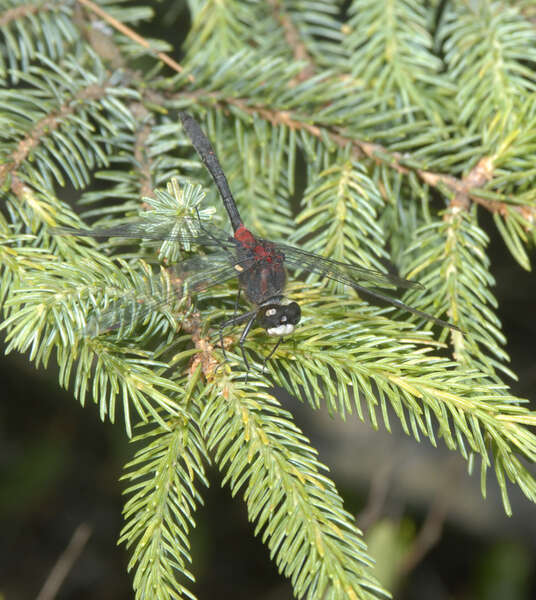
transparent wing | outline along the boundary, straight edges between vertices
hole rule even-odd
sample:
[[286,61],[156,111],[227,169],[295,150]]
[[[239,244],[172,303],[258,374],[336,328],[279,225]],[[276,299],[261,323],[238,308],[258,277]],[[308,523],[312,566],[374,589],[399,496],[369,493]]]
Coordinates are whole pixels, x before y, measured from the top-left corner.
[[119,330],[119,336],[131,335],[137,325],[145,321],[156,313],[170,313],[174,305],[183,295],[185,290],[189,292],[201,291],[236,277],[246,266],[241,266],[230,253],[223,255],[217,255],[197,256],[166,269],[160,274],[146,278],[142,288],[138,289],[131,294],[111,304],[107,309],[94,313],[90,318],[83,334],[93,337],[111,330]]
[[239,260],[231,253],[223,254],[212,254],[204,256],[196,256],[166,269],[172,281],[173,285],[186,285],[188,291],[193,292],[202,291],[236,277],[247,269],[251,268],[252,262],[249,257]]
[[50,233],[56,235],[70,235],[99,238],[117,237],[135,239],[145,239],[150,240],[194,243],[205,246],[214,246],[227,249],[236,248],[237,244],[233,237],[222,229],[208,223],[204,223],[198,219],[186,218],[170,223],[169,219],[159,219],[152,216],[150,218],[137,220],[127,223],[107,228],[85,229],[79,229],[63,227],[54,227],[49,229]]
[[285,255],[285,264],[292,268],[317,273],[333,280],[352,286],[359,282],[372,284],[378,287],[399,288],[423,287],[420,283],[408,280],[391,274],[387,274],[377,270],[325,258],[308,252],[292,246],[277,243],[275,247]]
[[359,281],[371,283],[380,287],[423,287],[420,283],[411,281],[377,271],[321,257],[293,247],[282,244],[276,244],[276,248],[285,255],[284,263],[291,268],[316,273],[349,286],[361,293],[372,298],[378,299],[442,326],[461,331],[458,327],[432,315],[414,308],[399,300],[361,285]]

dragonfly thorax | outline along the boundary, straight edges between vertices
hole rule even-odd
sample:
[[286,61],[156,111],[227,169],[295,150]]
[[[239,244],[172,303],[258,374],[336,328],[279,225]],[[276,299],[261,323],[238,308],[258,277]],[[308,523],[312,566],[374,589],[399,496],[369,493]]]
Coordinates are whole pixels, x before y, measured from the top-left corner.
[[258,322],[266,331],[270,336],[286,336],[290,334],[294,331],[294,326],[300,321],[301,315],[301,310],[298,304],[295,302],[282,301],[278,299],[274,299],[264,304],[259,308],[259,312],[257,318]]

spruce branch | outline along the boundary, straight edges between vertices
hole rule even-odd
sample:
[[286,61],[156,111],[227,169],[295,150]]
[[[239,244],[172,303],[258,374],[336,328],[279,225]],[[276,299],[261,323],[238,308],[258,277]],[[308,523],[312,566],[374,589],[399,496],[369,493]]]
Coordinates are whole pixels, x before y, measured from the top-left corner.
[[[332,303],[323,304],[322,316],[314,323],[305,322],[294,345],[282,348],[279,360],[269,365],[275,381],[296,395],[302,395],[301,387],[305,389],[304,396],[314,409],[324,400],[330,412],[344,415],[355,411],[360,418],[364,418],[363,401],[373,426],[378,427],[378,412],[380,412],[386,428],[390,429],[390,409],[392,409],[407,434],[411,433],[418,440],[425,435],[435,446],[438,435],[449,448],[458,450],[468,461],[472,453],[480,455],[482,462],[482,492],[485,496],[485,473],[493,463],[501,489],[505,510],[511,512],[504,473],[534,502],[536,498],[536,479],[517,457],[522,456],[532,462],[536,459],[536,435],[521,424],[530,426],[536,422],[534,413],[519,404],[519,399],[508,394],[506,385],[486,377],[477,369],[462,369],[453,362],[433,355],[420,332],[400,331],[400,324],[377,317],[361,317],[354,320],[351,300],[345,300],[345,315],[341,316],[340,302],[334,297]],[[327,369],[331,373],[328,381],[321,376]],[[303,312],[307,314],[308,307],[305,303]]]
[[126,465],[127,472],[121,477],[130,484],[124,493],[130,496],[124,507],[125,524],[119,541],[134,549],[127,569],[136,568],[134,583],[136,598],[154,598],[173,600],[177,598],[196,598],[178,579],[178,575],[193,581],[194,577],[187,568],[191,560],[188,532],[196,525],[192,514],[203,501],[198,489],[199,484],[208,485],[203,463],[208,461],[204,443],[195,424],[194,414],[181,420],[177,419],[167,422],[168,428],[156,426],[132,439],[134,443],[143,444],[133,460]]
[[[0,181],[3,185],[13,174],[33,185],[35,178],[34,169],[27,167],[30,156],[36,161],[40,178],[46,181],[51,177],[63,186],[65,182],[62,171],[65,171],[75,188],[85,188],[90,178],[89,171],[97,164],[106,164],[106,136],[117,136],[122,128],[131,129],[133,125],[132,116],[121,102],[121,98],[135,95],[134,91],[114,85],[116,81],[107,79],[96,57],[89,54],[88,59],[93,60],[96,73],[81,73],[78,65],[68,58],[63,65],[56,65],[46,57],[41,57],[41,64],[20,75],[27,85],[26,93],[22,99],[15,90],[2,90],[0,97],[3,103],[4,119],[9,117],[9,121],[19,140],[14,142],[12,134],[2,148],[3,161],[0,165]],[[83,135],[93,128],[97,129],[101,135]],[[81,125],[79,118],[85,118],[85,125]]]
[[[12,173],[17,171],[28,156],[39,144],[45,134],[49,134],[57,129],[64,120],[67,120],[74,113],[75,107],[79,102],[86,102],[90,104],[95,100],[105,97],[107,85],[105,82],[103,85],[90,84],[82,89],[69,101],[58,107],[58,109],[38,120],[35,125],[18,144],[18,146],[12,154],[10,162],[0,165],[0,176],[2,180]],[[6,101],[13,101],[13,97],[6,97]],[[70,150],[75,146],[69,146]]]
[[534,46],[536,35],[533,27],[521,16],[516,8],[500,6],[488,0],[479,0],[473,4],[458,2],[448,6],[437,36],[444,49],[450,77],[457,82],[456,104],[459,109],[458,122],[467,124],[469,129],[479,129],[489,123],[499,110],[504,115],[513,116],[519,99],[536,90],[536,81],[533,68],[536,63],[536,51]]
[[[337,3],[267,2],[190,2],[192,21],[180,64],[168,54],[169,44],[140,37],[134,27],[152,11],[120,2],[26,3],[10,0],[0,16],[0,178],[6,211],[0,219],[1,298],[8,350],[27,351],[37,366],[57,356],[60,384],[70,386],[83,404],[89,396],[112,421],[121,402],[128,436],[135,420],[151,429],[137,438],[140,448],[125,477],[132,483],[122,538],[131,550],[137,596],[192,597],[180,578],[190,576],[188,538],[205,479],[203,463],[211,452],[235,495],[242,489],[249,512],[281,570],[291,578],[297,597],[374,598],[387,594],[376,584],[360,534],[309,443],[266,389],[268,381],[254,374],[244,383],[233,331],[222,341],[230,364],[224,364],[216,325],[235,313],[236,284],[185,295],[176,271],[155,272],[143,259],[169,264],[193,261],[206,266],[209,260],[200,249],[170,244],[120,247],[117,240],[98,243],[50,236],[49,226],[89,227],[86,220],[108,228],[142,220],[137,236],[164,222],[177,224],[203,201],[200,218],[209,219],[220,201],[187,182],[192,176],[211,186],[181,129],[176,112],[187,108],[199,118],[215,145],[247,223],[267,238],[295,238],[319,253],[381,269],[388,247],[406,273],[424,283],[428,291],[410,290],[404,298],[420,309],[451,318],[463,331],[434,338],[426,326],[417,330],[415,318],[368,304],[347,289],[334,292],[311,279],[289,285],[289,294],[303,306],[303,324],[279,348],[267,367],[274,381],[317,408],[324,402],[332,415],[368,414],[375,428],[395,417],[409,435],[436,443],[439,438],[467,459],[470,470],[479,457],[484,496],[487,470],[493,467],[509,514],[508,479],[535,502],[536,483],[524,461],[536,461],[535,416],[500,378],[509,372],[486,251],[487,238],[478,223],[478,210],[489,210],[512,255],[528,270],[530,244],[536,242],[533,157],[536,127],[534,29],[528,3],[509,9],[487,1],[449,3],[434,32],[434,8],[412,2],[353,1],[348,19]],[[252,362],[266,355],[266,334],[255,330],[247,340]],[[65,185],[75,187],[81,217],[70,207]],[[302,211],[295,210],[303,188]]]
[[[153,52],[151,48],[151,44],[143,37],[104,10],[97,4],[89,0],[76,0],[81,4],[109,23],[112,27],[131,39],[137,44]],[[180,73],[183,73],[183,67],[168,55],[164,52],[158,51],[154,51],[155,56],[174,70]],[[192,78],[191,74],[189,77]]]
[[[416,174],[421,181],[451,197],[454,203],[468,207],[469,201],[479,204],[492,213],[505,213],[512,209],[530,221],[536,218],[536,208],[529,205],[511,206],[506,198],[501,200],[491,197],[479,189],[492,180],[493,174],[490,157],[483,156],[477,165],[463,178],[418,167],[412,157],[396,151],[391,151],[383,145],[359,139],[339,127],[314,125],[297,113],[289,110],[276,110],[247,104],[240,99],[219,99],[218,104],[224,111],[226,107],[239,109],[244,118],[261,118],[275,126],[284,126],[292,131],[301,132],[320,140],[327,138],[335,146],[342,149],[350,145],[354,159],[370,158],[375,164],[383,165],[387,168],[404,175]],[[197,103],[214,103],[214,97],[210,98],[211,94],[198,91],[194,94]]]
[[285,11],[279,0],[269,0],[268,3],[273,11],[274,19],[278,21],[284,32],[286,44],[292,50],[292,54],[295,61],[302,61],[306,63],[304,67],[296,77],[297,82],[309,79],[315,73],[315,64],[307,49],[306,45],[302,39],[290,16]]
[[[328,134],[333,142],[343,148],[348,142],[353,146],[356,158],[366,156],[402,173],[415,172],[426,184],[460,195],[468,195],[471,199],[493,212],[503,212],[507,210],[505,202],[487,199],[478,194],[467,194],[468,187],[467,183],[449,175],[415,167],[412,160],[397,152],[392,152],[378,144],[358,140],[351,136],[346,136],[339,130],[329,131],[328,127]],[[286,111],[282,114],[259,107],[246,107],[237,99],[227,99],[230,105],[236,105],[247,112],[253,112],[268,120],[274,124],[283,123],[292,130],[303,129],[309,134],[319,137],[324,136],[324,131],[300,120],[293,120]],[[121,24],[89,0],[84,0],[84,4],[104,18],[113,26],[126,33],[136,42],[147,48],[147,43],[137,38],[127,27],[125,31],[117,26]],[[514,210],[522,211],[525,217],[531,222],[534,218],[534,209],[523,207]],[[181,74],[183,69],[166,55],[165,63]],[[198,89],[195,94],[196,100],[202,100],[203,91]],[[195,77],[188,73],[188,80],[194,81]],[[472,177],[470,173],[466,178],[470,184]],[[480,161],[482,165],[487,160],[484,156]],[[521,261],[525,267],[527,261]],[[307,79],[301,75],[301,79]]]
[[[100,416],[114,421],[116,401],[122,402],[126,431],[131,434],[131,409],[146,423],[150,414],[153,420],[163,423],[155,407],[166,411],[170,415],[182,414],[182,410],[169,393],[182,393],[182,388],[168,378],[158,374],[158,369],[165,369],[167,365],[154,359],[153,354],[132,346],[98,338],[89,338],[83,333],[89,317],[99,304],[104,306],[121,296],[133,298],[142,290],[147,297],[147,270],[140,275],[124,263],[117,267],[94,252],[87,250],[84,258],[77,263],[48,262],[45,270],[40,268],[26,274],[18,286],[14,286],[5,304],[11,315],[0,326],[6,331],[7,352],[14,350],[21,352],[30,351],[30,359],[46,366],[55,350],[60,370],[60,383],[67,388],[73,377],[75,395],[83,406],[89,391],[98,405]],[[152,326],[166,330],[165,324],[156,322],[153,313]],[[168,312],[167,307],[162,306],[164,313]]]
[[[329,137],[342,148],[348,143],[353,144],[357,159],[364,155],[379,161],[400,172],[406,173],[412,168],[405,165],[405,157],[399,153],[392,153],[382,146],[341,136],[340,132],[336,130]],[[467,194],[468,188],[475,187],[470,185],[474,172],[466,177],[467,182],[461,182],[454,177],[444,174],[431,172],[424,169],[414,170],[424,182],[434,187],[443,187],[459,196]],[[134,41],[145,47],[149,46],[147,42],[130,29],[125,27],[98,6],[89,0],[80,0],[84,5],[106,20],[115,28],[129,36]],[[320,129],[288,118],[286,111],[283,115],[274,114],[270,115],[270,111],[255,108],[255,112],[275,124],[282,118],[286,125],[294,130],[302,127],[310,134],[320,137]],[[469,194],[470,198],[493,212],[503,212],[507,210],[505,203],[486,199],[476,194]],[[163,53],[159,53],[159,57],[176,71],[182,74],[183,68]],[[530,222],[535,218],[532,209],[525,207],[518,208]],[[284,19],[286,26],[288,38],[296,39],[296,30],[291,27],[288,19]],[[520,41],[522,43],[526,35],[533,35],[527,30],[522,30]],[[445,24],[446,32],[442,32],[441,36],[448,37],[450,28]],[[524,54],[509,49],[514,58]],[[515,11],[505,16],[507,20],[514,18]],[[359,12],[360,7],[356,1],[353,11]],[[488,158],[482,157],[479,164],[484,164]],[[198,90],[195,95],[198,99],[203,92]],[[310,79],[301,73],[300,79]],[[274,10],[280,8],[277,3],[273,5]],[[403,10],[415,8],[404,5]],[[189,74],[190,81],[195,81],[193,75]],[[444,21],[449,23],[449,16]],[[472,24],[467,19],[469,26]],[[312,76],[312,71],[307,74]],[[521,28],[524,23],[520,22]]]
[[207,396],[201,419],[203,433],[219,467],[225,474],[224,482],[229,484],[233,496],[243,489],[250,517],[256,524],[256,534],[261,533],[282,573],[291,579],[296,597],[368,599],[386,597],[386,593],[366,571],[371,564],[352,518],[342,507],[342,502],[333,483],[321,473],[325,468],[318,461],[308,441],[293,423],[289,415],[270,394],[264,391],[266,384],[258,379],[249,387],[234,379],[223,378],[214,384]]
[[430,223],[415,232],[415,241],[406,251],[414,258],[407,266],[409,277],[417,277],[421,271],[427,273],[422,279],[429,291],[425,294],[408,291],[405,301],[424,310],[434,312],[436,306],[447,306],[446,311],[451,321],[457,324],[464,333],[452,332],[452,338],[455,359],[462,365],[487,372],[493,377],[497,369],[511,377],[516,377],[504,364],[510,360],[503,347],[506,341],[500,330],[500,323],[494,312],[498,304],[491,291],[494,281],[489,271],[489,262],[485,250],[488,240],[486,235],[478,226],[474,209],[470,214],[454,204],[444,214],[443,221]]
[[[345,27],[346,34],[344,44],[351,59],[350,69],[354,76],[364,79],[370,86],[384,96],[384,108],[393,104],[411,107],[418,107],[433,121],[441,120],[442,106],[446,98],[453,95],[454,87],[442,74],[442,62],[433,52],[433,40],[427,28],[425,8],[417,3],[403,0],[398,2],[387,0],[353,0],[349,9],[350,18]],[[409,112],[407,118],[411,120],[415,117]]]
[[71,12],[66,3],[50,1],[40,2],[26,2],[22,0],[6,0],[4,4],[5,8],[0,15],[0,33],[8,42],[5,47],[5,52],[0,53],[0,81],[4,84],[9,81],[16,85],[19,81],[19,74],[27,69],[38,54],[45,53],[54,60],[58,60],[68,52],[76,41],[79,34],[77,29],[70,17]]
[[146,150],[146,146],[148,142],[154,122],[150,113],[141,103],[130,107],[136,118],[137,123],[139,123],[135,136],[133,157],[138,166],[140,195],[143,197],[152,197],[154,194],[153,189],[154,187],[152,178],[153,162],[150,155]]

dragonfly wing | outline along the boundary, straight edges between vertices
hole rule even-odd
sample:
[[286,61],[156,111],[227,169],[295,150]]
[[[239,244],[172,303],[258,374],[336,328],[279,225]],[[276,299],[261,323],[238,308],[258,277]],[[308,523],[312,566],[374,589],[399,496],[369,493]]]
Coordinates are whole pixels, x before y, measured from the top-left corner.
[[131,335],[137,325],[153,314],[171,311],[175,302],[182,297],[185,286],[188,291],[193,292],[204,290],[237,276],[236,262],[231,254],[197,256],[166,269],[161,273],[145,279],[143,287],[113,303],[105,310],[96,312],[91,316],[85,329],[84,334],[92,337],[111,330],[119,330],[120,336]]
[[252,262],[249,257],[241,260],[237,259],[232,253],[228,252],[224,254],[212,254],[204,256],[197,256],[185,261],[183,261],[167,269],[173,282],[179,284],[186,284],[188,291],[202,291],[236,277],[252,266]]
[[90,315],[83,334],[93,337],[112,330],[119,330],[120,337],[132,334],[136,325],[145,320],[148,316],[157,313],[169,311],[178,297],[177,291],[172,284],[166,273],[163,272],[157,275],[144,277],[142,282],[138,282],[135,289],[108,304],[105,309],[97,310]]
[[57,235],[71,235],[98,238],[116,237],[134,239],[144,239],[149,240],[194,243],[205,246],[214,246],[227,249],[236,248],[237,244],[233,237],[222,229],[208,223],[204,223],[198,219],[185,218],[171,224],[169,219],[160,219],[152,217],[139,219],[130,222],[107,228],[85,229],[78,229],[63,227],[54,227],[49,229],[50,233]]
[[357,291],[372,298],[379,299],[441,326],[461,331],[457,326],[432,315],[414,308],[401,301],[357,283],[359,279],[381,287],[393,286],[402,287],[424,287],[420,284],[372,270],[313,255],[300,249],[282,244],[277,244],[277,249],[284,254],[286,264],[293,268],[320,274],[326,277],[350,286]]
[[285,264],[294,269],[300,269],[321,275],[350,286],[362,283],[369,283],[375,286],[392,288],[397,287],[409,288],[414,287],[423,287],[420,283],[401,278],[395,275],[384,273],[380,271],[322,257],[292,246],[277,243],[276,247],[285,255]]

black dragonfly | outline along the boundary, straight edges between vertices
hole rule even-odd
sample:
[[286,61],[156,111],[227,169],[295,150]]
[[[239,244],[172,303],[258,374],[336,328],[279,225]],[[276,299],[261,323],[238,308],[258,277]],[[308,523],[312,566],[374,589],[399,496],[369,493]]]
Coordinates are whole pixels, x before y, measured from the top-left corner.
[[[254,324],[264,328],[268,335],[280,337],[265,360],[269,360],[284,337],[291,334],[301,319],[301,311],[298,303],[287,299],[285,293],[287,279],[286,268],[313,273],[342,283],[367,296],[384,301],[442,326],[458,330],[454,325],[410,306],[397,299],[362,285],[366,283],[382,288],[423,286],[418,283],[379,271],[322,257],[289,245],[260,238],[244,225],[222,168],[210,142],[192,116],[182,110],[179,114],[184,129],[192,144],[214,180],[230,220],[234,232],[232,236],[212,224],[202,222],[200,218],[186,218],[181,227],[165,222],[157,224],[141,220],[108,228],[85,230],[66,228],[53,228],[52,233],[94,237],[117,237],[190,243],[218,249],[214,253],[204,256],[197,256],[168,268],[171,280],[185,283],[190,291],[201,291],[238,276],[239,286],[252,306],[251,310],[227,320],[220,325],[219,332],[223,352],[223,328],[246,323],[238,341],[247,371],[249,367],[244,345],[247,337]],[[99,316],[86,331],[91,334],[121,327],[123,318],[132,318],[135,311],[137,320],[167,301],[154,298],[135,301],[135,310],[113,308]]]

